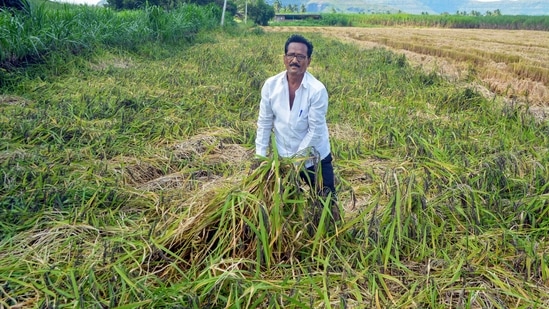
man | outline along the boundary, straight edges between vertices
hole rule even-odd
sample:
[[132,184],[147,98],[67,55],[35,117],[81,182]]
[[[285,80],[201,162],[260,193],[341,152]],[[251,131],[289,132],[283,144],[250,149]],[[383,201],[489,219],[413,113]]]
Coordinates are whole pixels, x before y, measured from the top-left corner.
[[335,192],[334,176],[328,129],[326,121],[326,115],[328,107],[328,94],[325,86],[307,71],[313,51],[312,43],[300,35],[294,34],[288,38],[285,44],[284,62],[286,70],[267,79],[262,88],[259,115],[257,123],[256,148],[256,156],[266,156],[269,146],[271,130],[274,130],[277,149],[280,156],[285,157],[292,157],[303,153],[307,154],[311,149],[318,154],[320,161],[321,178],[318,185],[313,162],[306,162],[307,172],[300,175],[314,188],[321,194],[327,196],[331,191],[333,200],[335,197]]

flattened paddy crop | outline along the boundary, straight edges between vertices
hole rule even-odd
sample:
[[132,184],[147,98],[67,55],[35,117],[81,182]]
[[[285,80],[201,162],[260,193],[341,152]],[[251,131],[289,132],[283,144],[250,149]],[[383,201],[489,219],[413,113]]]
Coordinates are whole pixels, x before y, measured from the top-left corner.
[[0,162],[2,169],[0,197],[0,307],[219,308],[537,308],[549,306],[548,228],[549,174],[549,123],[534,118],[521,106],[504,104],[500,97],[486,98],[466,80],[449,80],[411,65],[406,57],[380,48],[366,49],[315,33],[304,33],[316,44],[310,71],[325,83],[330,94],[329,121],[342,220],[336,224],[330,218],[330,200],[311,193],[299,180],[300,160],[270,157],[252,168],[255,128],[261,85],[266,78],[282,70],[283,44],[288,34],[268,33],[255,29],[238,34],[204,33],[192,47],[150,46],[139,51],[101,50],[90,56],[68,58],[60,68],[59,63],[27,68],[27,74],[0,95]]

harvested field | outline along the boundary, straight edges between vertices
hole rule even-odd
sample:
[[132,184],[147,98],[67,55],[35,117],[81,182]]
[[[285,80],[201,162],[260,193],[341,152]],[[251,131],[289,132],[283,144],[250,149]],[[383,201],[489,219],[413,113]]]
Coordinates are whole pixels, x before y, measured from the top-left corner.
[[381,47],[405,54],[408,60],[414,65],[423,67],[427,71],[435,71],[457,81],[476,81],[487,90],[486,95],[497,94],[513,102],[525,102],[537,110],[549,108],[549,32],[539,31],[524,31],[477,29],[408,28],[307,27],[277,27],[264,27],[265,31],[304,32],[312,32],[321,33],[369,48]]

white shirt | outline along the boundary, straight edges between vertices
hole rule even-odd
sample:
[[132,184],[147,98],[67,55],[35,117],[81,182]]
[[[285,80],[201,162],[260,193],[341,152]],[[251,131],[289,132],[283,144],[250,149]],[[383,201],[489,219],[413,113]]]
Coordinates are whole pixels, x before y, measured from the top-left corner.
[[262,88],[259,115],[257,123],[256,150],[257,155],[266,156],[269,146],[271,131],[274,130],[276,144],[279,155],[283,157],[290,157],[312,145],[319,154],[321,159],[325,158],[330,152],[330,146],[328,129],[326,121],[326,115],[328,107],[328,94],[325,86],[312,75],[306,71],[300,87],[296,90],[293,106],[291,111],[289,105],[289,86],[285,71],[267,79]]

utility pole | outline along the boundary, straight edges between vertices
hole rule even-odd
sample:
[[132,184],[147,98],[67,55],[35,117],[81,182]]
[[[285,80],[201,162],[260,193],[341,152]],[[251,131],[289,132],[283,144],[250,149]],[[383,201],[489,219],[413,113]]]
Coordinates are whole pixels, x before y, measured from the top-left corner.
[[248,4],[248,0],[246,0],[245,5],[245,24],[247,24],[247,14]]
[[223,8],[222,13],[221,22],[221,26],[225,25],[224,24],[225,14],[227,2],[227,0],[224,0]]

